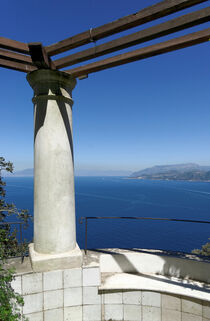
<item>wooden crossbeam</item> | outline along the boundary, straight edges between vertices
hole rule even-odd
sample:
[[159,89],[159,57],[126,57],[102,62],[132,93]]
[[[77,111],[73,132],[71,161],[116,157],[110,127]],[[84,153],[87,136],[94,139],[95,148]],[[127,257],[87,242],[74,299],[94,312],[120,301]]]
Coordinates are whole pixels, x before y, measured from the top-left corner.
[[29,54],[29,49],[27,44],[17,41],[2,37],[0,37],[0,48],[11,50],[22,53],[27,54]]
[[30,64],[33,65],[33,63],[31,57],[27,55],[21,54],[14,52],[2,49],[0,49],[0,58],[3,59],[14,61],[22,63]]
[[56,69],[53,62],[52,62],[50,58],[47,54],[45,50],[45,49],[40,42],[36,43],[30,43],[28,44],[29,50],[33,63],[37,68],[52,69]]
[[58,54],[77,47],[97,40],[128,29],[165,16],[197,4],[204,2],[209,0],[166,0],[146,8],[136,13],[119,19],[107,24],[89,30],[66,39],[54,44],[50,45],[46,47],[46,52],[51,56]]
[[79,52],[56,60],[54,62],[55,66],[59,69],[91,59],[119,50],[124,49],[130,46],[136,45],[150,40],[176,32],[202,23],[208,22],[210,19],[210,7],[207,7],[198,11],[184,15],[180,17],[171,20],[149,28],[140,31],[127,36],[122,37],[106,43]]
[[4,59],[1,59],[0,57],[0,67],[2,67],[19,71],[27,73],[32,71],[38,68],[36,68],[36,67],[29,64],[17,62],[16,61],[12,61]]
[[184,48],[191,46],[208,41],[209,41],[210,37],[210,28],[200,31],[196,32],[177,38],[153,45],[119,55],[86,65],[76,68],[68,70],[65,70],[65,72],[69,73],[75,77],[78,77],[102,70],[128,63],[158,55],[176,50]]

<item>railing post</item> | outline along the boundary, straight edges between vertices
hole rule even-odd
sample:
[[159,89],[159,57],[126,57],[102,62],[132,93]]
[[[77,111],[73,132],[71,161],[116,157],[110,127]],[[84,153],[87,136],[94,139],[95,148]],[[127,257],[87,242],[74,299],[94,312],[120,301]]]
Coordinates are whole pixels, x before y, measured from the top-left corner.
[[85,254],[87,254],[87,217],[85,217]]
[[21,251],[21,263],[23,263],[24,259],[23,245],[22,230],[22,223],[19,224],[20,228],[20,237]]

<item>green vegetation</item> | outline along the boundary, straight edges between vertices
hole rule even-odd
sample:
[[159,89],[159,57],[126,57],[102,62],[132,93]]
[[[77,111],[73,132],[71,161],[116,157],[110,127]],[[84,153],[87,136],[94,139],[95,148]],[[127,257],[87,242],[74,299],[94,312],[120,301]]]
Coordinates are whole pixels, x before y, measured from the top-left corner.
[[[23,249],[25,251],[26,243],[23,245],[18,244],[17,235],[17,230],[11,230],[11,226],[7,224],[0,224],[0,320],[5,321],[12,321],[27,320],[24,316],[21,320],[21,312],[20,310],[24,303],[23,298],[19,294],[15,292],[11,286],[11,283],[14,278],[14,270],[5,268],[5,264],[8,258],[12,256],[19,256]],[[4,158],[0,156],[0,223],[6,223],[8,215],[14,215],[21,220],[27,225],[28,220],[30,216],[27,210],[18,210],[14,204],[8,204],[5,200],[5,193],[6,195],[5,186],[6,184],[2,178],[2,171],[7,171],[12,173],[13,169],[13,164],[10,162],[6,162]]]
[[[197,254],[208,257],[210,257],[210,242],[207,242],[207,243],[203,245],[201,249],[194,249],[192,252],[192,253]],[[209,239],[210,241],[210,238]]]
[[[21,320],[21,318],[20,307],[23,306],[24,302],[22,297],[17,293],[15,293],[11,286],[11,283],[14,278],[14,271],[12,270],[8,270],[4,269],[2,262],[0,265],[0,304],[1,302],[0,309],[0,320],[9,321],[16,321]],[[22,319],[26,321],[26,318]]]

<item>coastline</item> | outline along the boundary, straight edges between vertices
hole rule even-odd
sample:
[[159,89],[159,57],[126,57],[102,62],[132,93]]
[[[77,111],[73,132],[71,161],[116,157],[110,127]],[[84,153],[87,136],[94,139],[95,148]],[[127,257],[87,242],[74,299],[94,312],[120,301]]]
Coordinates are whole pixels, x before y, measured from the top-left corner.
[[210,180],[194,180],[178,179],[172,179],[156,178],[150,178],[146,177],[148,178],[140,177],[128,177],[123,179],[128,179],[143,180],[148,180],[153,181],[151,180],[158,181],[173,181],[188,182],[208,182],[209,184]]

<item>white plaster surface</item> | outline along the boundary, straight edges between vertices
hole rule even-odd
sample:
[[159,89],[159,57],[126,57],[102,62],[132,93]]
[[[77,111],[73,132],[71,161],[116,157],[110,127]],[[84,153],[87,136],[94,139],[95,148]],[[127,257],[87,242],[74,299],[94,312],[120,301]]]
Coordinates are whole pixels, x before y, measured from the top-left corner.
[[83,286],[99,286],[101,282],[100,272],[99,268],[91,267],[89,268],[83,268]]
[[75,249],[68,252],[61,253],[57,254],[41,254],[35,251],[34,249],[34,245],[32,242],[29,246],[30,260],[31,258],[32,267],[34,272],[40,272],[54,270],[60,270],[64,268],[68,269],[71,268],[76,268],[81,267],[82,263],[82,253],[77,244],[75,248]]
[[134,304],[138,305],[141,304],[142,301],[141,296],[142,295],[141,291],[127,291],[123,292],[123,304],[130,304],[134,305]]
[[110,304],[108,304],[104,306],[105,312],[105,319],[106,321],[111,320],[123,320],[123,305],[121,304],[122,305],[112,304],[114,305]]
[[103,300],[104,304],[122,304],[122,292],[112,292],[108,293],[104,293],[103,296],[104,299]]
[[210,303],[206,302],[204,302],[203,307],[203,317],[208,318],[210,319]]
[[22,276],[22,293],[23,295],[37,293],[42,292],[42,273],[30,273],[32,274],[27,274]]
[[83,321],[101,321],[101,306],[99,305],[84,305],[83,308]]
[[160,307],[161,303],[161,294],[159,293],[147,291],[143,291],[142,294],[142,305],[157,307]]
[[163,309],[162,312],[162,321],[181,321],[181,311],[174,310],[170,309]]
[[181,301],[180,297],[173,295],[162,294],[162,300],[161,298],[162,304],[162,308],[165,309],[170,309],[174,310],[181,311]]
[[196,315],[202,316],[202,305],[200,300],[192,299],[188,300],[190,299],[182,299],[182,311],[185,312],[190,313]]
[[[23,313],[32,321],[105,321],[194,321],[210,321],[210,300],[208,301],[209,289],[208,284],[203,285],[202,283],[174,278],[166,278],[162,276],[154,275],[145,275],[142,279],[142,275],[125,273],[102,273],[102,285],[89,285],[97,283],[100,284],[100,269],[94,265],[92,267],[87,259],[83,268],[77,268],[72,270],[68,269],[37,273],[32,273],[30,269],[23,268],[23,272],[18,271],[19,274],[16,280],[16,285],[19,290],[24,283],[24,290],[27,294],[31,282],[31,287],[30,291],[37,291],[37,285],[42,281],[43,286],[40,293],[36,293],[24,295],[25,304],[23,308]],[[202,300],[192,297],[194,290],[198,291],[198,287],[203,296]],[[85,270],[85,275],[88,286],[80,286],[76,287],[75,285],[82,284],[83,270]],[[159,282],[158,288],[155,289],[145,288],[152,280],[154,288],[155,281]],[[173,294],[175,284],[179,288],[180,294]],[[93,272],[97,272],[95,278]],[[61,285],[62,289],[58,289]],[[164,290],[168,288],[168,292]]]
[[154,254],[128,251],[123,253],[113,254],[102,254],[100,257],[100,267],[101,273],[123,273],[131,273],[148,274],[170,276],[180,278],[190,279],[208,283],[210,283],[210,273],[209,275],[210,263],[200,260],[200,261],[188,258],[189,259],[172,256]]
[[82,270],[81,268],[77,268],[75,269],[70,269],[64,270],[64,288],[75,287],[81,287],[82,285]]
[[15,280],[12,280],[11,285],[15,292],[19,294],[22,294],[22,289],[21,280],[21,276],[17,276],[13,279]]
[[[103,281],[101,287],[100,285],[100,290],[108,290],[124,289],[128,290],[134,289],[145,290],[163,293],[173,294],[185,296],[200,299],[207,301],[210,301],[210,292],[204,291],[204,284],[197,282],[193,281],[189,281],[175,278],[168,278],[163,276],[147,275],[144,276],[140,275],[124,273],[117,273],[115,274],[107,275],[103,277]],[[205,285],[207,290],[209,289],[209,285]]]
[[32,294],[23,296],[24,300],[24,304],[25,303],[23,307],[23,314],[28,314],[36,312],[41,312],[43,309],[43,293],[38,293],[36,294]]
[[44,291],[54,290],[63,288],[63,271],[59,270],[58,271],[54,271],[44,272],[43,275],[43,285]]
[[61,309],[55,309],[44,311],[44,321],[62,321],[63,319],[63,309],[59,308]]
[[45,320],[43,318],[43,312],[36,312],[38,313],[26,314],[25,317],[28,318],[29,321],[41,321]]
[[83,321],[82,318],[82,306],[74,306],[72,307],[65,307],[64,310],[64,321]]
[[63,307],[63,290],[52,290],[54,291],[50,291],[44,292],[44,310],[54,309]]
[[182,319],[180,320],[185,321],[202,321],[202,317],[201,316],[193,315],[195,314],[186,313],[182,312]]
[[136,321],[140,321],[141,319],[141,306],[139,305],[126,305],[126,303],[123,307],[124,309],[124,320]]
[[70,288],[64,289],[64,307],[73,306],[77,306],[82,305],[82,287],[77,287],[73,288]]
[[142,306],[142,321],[161,321],[161,312],[160,308],[156,307]]
[[98,305],[96,304],[101,304],[101,301],[102,295],[99,295],[98,292],[98,287],[83,287],[83,303],[84,305],[93,304]]

